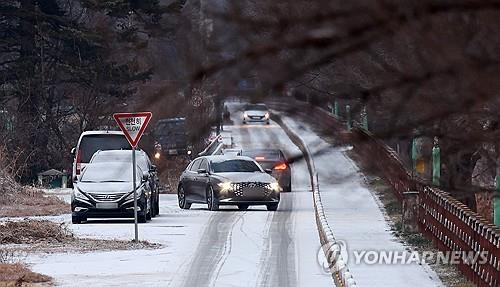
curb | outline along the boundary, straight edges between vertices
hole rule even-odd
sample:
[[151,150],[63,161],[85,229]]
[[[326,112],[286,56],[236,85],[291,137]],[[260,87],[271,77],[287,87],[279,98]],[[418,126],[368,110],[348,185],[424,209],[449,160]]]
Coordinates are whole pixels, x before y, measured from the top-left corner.
[[280,125],[291,140],[302,152],[306,161],[308,168],[312,187],[314,208],[317,227],[323,251],[329,265],[329,268],[336,286],[341,287],[355,287],[357,286],[352,275],[344,261],[340,252],[340,246],[335,238],[332,230],[327,221],[323,206],[319,187],[318,176],[312,155],[307,145],[300,136],[295,133],[292,129],[285,124],[279,114],[272,112],[271,117],[274,121]]

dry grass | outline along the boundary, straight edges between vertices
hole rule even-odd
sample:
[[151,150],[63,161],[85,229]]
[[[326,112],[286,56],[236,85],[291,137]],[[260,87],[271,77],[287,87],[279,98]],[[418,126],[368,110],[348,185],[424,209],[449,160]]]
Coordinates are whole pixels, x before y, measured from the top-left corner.
[[15,162],[15,158],[9,157],[5,147],[0,144],[0,217],[17,217],[34,216],[57,215],[70,212],[70,205],[54,196],[46,195],[42,190],[29,186],[24,186],[16,182],[14,175],[17,171],[12,167],[17,166],[13,161]]
[[47,242],[54,243],[67,241],[75,239],[73,235],[67,228],[65,224],[61,224],[45,220],[24,220],[22,221],[10,221],[0,224],[0,244],[28,244],[42,242]]
[[66,224],[43,220],[35,220],[25,219],[20,221],[8,221],[0,224],[0,245],[5,244],[4,248],[0,248],[0,263],[15,263],[19,262],[19,254],[28,253],[41,253],[78,252],[90,252],[100,250],[120,250],[143,249],[155,249],[161,247],[161,245],[144,241],[136,243],[131,241],[117,240],[105,240],[85,238],[76,238],[68,228]]
[[0,263],[0,287],[15,286],[51,286],[51,278],[47,276],[33,272],[24,265],[20,263],[9,264],[5,263]]
[[0,169],[0,217],[18,217],[35,216],[58,215],[70,212],[70,205],[52,195],[45,194],[42,190],[29,186],[23,186],[16,182],[12,177]]

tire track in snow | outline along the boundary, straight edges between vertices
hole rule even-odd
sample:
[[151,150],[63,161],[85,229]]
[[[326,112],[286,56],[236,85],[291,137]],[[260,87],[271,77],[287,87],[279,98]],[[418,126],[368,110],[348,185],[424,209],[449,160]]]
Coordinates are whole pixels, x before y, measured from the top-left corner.
[[198,286],[196,287],[212,286],[214,274],[215,273],[220,262],[224,263],[224,258],[228,258],[226,253],[228,249],[227,245],[230,238],[230,235],[238,219],[237,213],[228,211],[218,211],[210,217],[202,236],[199,244],[195,253],[195,256],[191,262],[191,266],[188,272],[186,280],[183,282],[182,286],[189,287]]
[[287,194],[282,198],[278,211],[274,213],[270,226],[269,238],[265,239],[267,242],[264,252],[269,252],[269,254],[263,254],[266,261],[261,270],[260,274],[265,274],[261,279],[257,286],[277,286],[290,287],[297,286],[296,277],[294,250],[295,247],[293,242],[292,235],[294,233],[293,218],[293,214],[294,198],[293,194]]

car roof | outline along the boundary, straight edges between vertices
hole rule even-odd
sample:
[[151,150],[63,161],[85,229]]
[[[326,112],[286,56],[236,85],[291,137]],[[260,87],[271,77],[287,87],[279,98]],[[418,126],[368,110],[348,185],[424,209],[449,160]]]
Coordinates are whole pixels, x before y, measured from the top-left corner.
[[[99,150],[94,154],[107,155],[115,155],[119,156],[124,155],[131,155],[131,151],[133,150]],[[136,151],[139,155],[144,156],[146,156],[146,152],[142,150],[138,149]]]
[[210,161],[211,162],[222,162],[228,160],[234,160],[236,159],[250,161],[254,162],[254,159],[244,156],[237,156],[219,155],[213,155],[209,156],[203,156],[198,158],[204,158]]
[[94,131],[84,131],[81,135],[81,136],[94,135],[110,134],[113,135],[123,135],[125,134],[121,131],[117,131],[101,130],[98,130]]

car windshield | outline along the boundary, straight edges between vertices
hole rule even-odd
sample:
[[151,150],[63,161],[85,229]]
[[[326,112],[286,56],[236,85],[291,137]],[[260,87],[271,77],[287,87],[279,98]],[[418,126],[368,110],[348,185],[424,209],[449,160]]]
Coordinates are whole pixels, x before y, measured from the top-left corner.
[[[126,154],[122,153],[123,154],[98,154],[92,159],[91,163],[97,163],[116,162],[127,162],[131,164],[132,160],[132,157],[130,151]],[[144,156],[141,156],[136,154],[137,156],[136,155],[137,164],[143,168],[147,167],[148,165]]]
[[130,145],[126,139],[124,135],[106,134],[101,134],[97,135],[87,135],[82,138],[79,146],[81,161],[83,163],[88,163],[91,159],[95,152],[99,150],[120,150],[131,149]]
[[[132,166],[128,164],[107,164],[99,163],[97,164],[90,164],[86,166],[81,177],[80,182],[132,182]],[[140,182],[141,174],[142,172],[140,168],[137,168],[136,178],[137,182]]]
[[225,160],[227,161],[216,162],[212,162],[212,170],[214,173],[233,172],[262,172],[262,171],[253,161],[245,160]]
[[257,105],[248,105],[246,106],[246,110],[251,110],[262,111],[266,111],[267,109],[268,108],[264,105],[260,105],[256,104]]
[[255,159],[258,161],[278,161],[280,158],[280,154],[278,150],[244,150],[242,153],[243,156],[247,156]]

